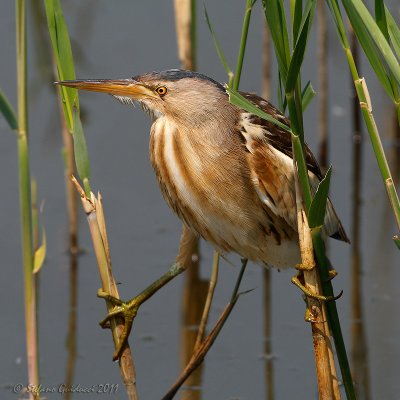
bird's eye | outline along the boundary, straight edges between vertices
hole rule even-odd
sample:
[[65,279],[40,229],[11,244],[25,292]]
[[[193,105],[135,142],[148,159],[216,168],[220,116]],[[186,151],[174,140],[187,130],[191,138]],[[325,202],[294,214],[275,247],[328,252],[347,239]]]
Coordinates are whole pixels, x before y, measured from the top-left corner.
[[160,86],[156,88],[156,92],[161,96],[164,96],[167,92],[167,88],[164,86]]

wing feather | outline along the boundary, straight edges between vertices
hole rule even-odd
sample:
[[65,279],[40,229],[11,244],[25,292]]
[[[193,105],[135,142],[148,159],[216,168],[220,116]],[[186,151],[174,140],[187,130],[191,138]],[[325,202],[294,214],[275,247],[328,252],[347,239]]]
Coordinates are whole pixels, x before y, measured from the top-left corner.
[[[277,216],[285,220],[287,224],[297,231],[297,222],[293,168],[293,158],[291,137],[290,133],[270,122],[250,113],[242,112],[239,127],[248,151],[247,156],[253,184],[262,202]],[[349,243],[347,235],[329,199],[324,226],[325,233],[329,236]],[[242,92],[242,95],[261,109],[287,125],[291,125],[289,121],[278,109],[262,98],[256,95]],[[323,176],[317,161],[308,146],[305,144],[305,157],[310,179],[311,187],[314,192]]]

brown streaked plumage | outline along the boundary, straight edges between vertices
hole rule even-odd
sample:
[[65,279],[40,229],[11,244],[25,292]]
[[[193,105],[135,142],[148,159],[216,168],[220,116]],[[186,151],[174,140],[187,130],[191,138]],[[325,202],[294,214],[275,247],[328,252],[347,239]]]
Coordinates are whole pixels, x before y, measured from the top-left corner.
[[[163,195],[168,204],[189,228],[213,244],[218,251],[227,252],[234,251],[242,257],[256,262],[281,268],[294,266],[300,262],[297,227],[291,139],[289,133],[272,124],[229,103],[228,96],[223,86],[200,73],[178,70],[169,70],[163,72],[146,74],[123,80],[62,81],[63,85],[86,90],[110,93],[125,103],[139,102],[153,118],[150,136],[150,157]],[[325,234],[345,241],[349,240],[329,200],[324,228]],[[276,108],[260,97],[247,93],[241,93],[264,111],[285,123],[290,123]],[[322,178],[320,168],[310,150],[306,147],[306,158],[311,185],[314,191]]]

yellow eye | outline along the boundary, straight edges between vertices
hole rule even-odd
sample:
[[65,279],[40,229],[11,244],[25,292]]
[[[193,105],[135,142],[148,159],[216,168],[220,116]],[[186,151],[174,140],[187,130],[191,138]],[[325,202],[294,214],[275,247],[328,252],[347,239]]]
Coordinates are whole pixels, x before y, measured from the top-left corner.
[[156,92],[161,96],[164,96],[167,92],[167,88],[164,86],[160,86],[156,88]]

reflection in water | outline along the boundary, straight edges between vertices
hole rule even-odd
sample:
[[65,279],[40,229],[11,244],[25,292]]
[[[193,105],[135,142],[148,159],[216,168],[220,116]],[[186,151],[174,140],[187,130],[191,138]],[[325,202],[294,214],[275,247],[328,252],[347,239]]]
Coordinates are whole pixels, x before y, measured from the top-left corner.
[[[178,259],[183,265],[187,266],[182,297],[181,351],[181,369],[184,370],[190,360],[197,340],[199,324],[201,320],[208,290],[208,282],[200,279],[199,274],[199,266],[200,262],[199,249],[199,239],[183,225],[180,245]],[[179,57],[182,69],[192,70],[196,70],[196,57],[195,53],[196,47],[193,45],[196,39],[196,0],[174,0],[175,22]],[[190,376],[186,381],[184,386],[181,390],[181,400],[201,400],[201,394],[200,390],[204,363],[202,363]]]
[[[266,400],[273,400],[274,398],[273,363],[272,352],[272,341],[271,337],[272,333],[272,317],[271,284],[271,273],[270,269],[264,269],[263,274],[263,299],[264,321],[264,350],[263,348],[265,363],[264,369],[265,377],[265,386]],[[263,16],[263,89],[262,94],[265,99],[270,99],[271,87],[271,61],[270,57],[271,49],[271,42],[269,33],[265,18]]]
[[[353,104],[353,172],[352,227],[352,264],[351,281],[352,323],[351,327],[352,345],[352,360],[353,378],[355,382],[355,389],[358,398],[368,400],[370,395],[368,356],[362,301],[362,273],[361,240],[360,236],[361,230],[361,217],[362,163],[362,137],[360,109],[357,95],[353,86],[353,96],[352,100]],[[353,32],[352,35],[352,50],[356,63],[358,60],[358,50],[357,41]]]
[[329,42],[328,38],[327,15],[325,4],[325,2],[318,2],[318,20],[317,18],[318,26],[318,90],[319,112],[319,161],[322,172],[326,173],[328,166],[328,154],[329,150],[328,131],[328,117],[329,113],[328,102],[328,52],[328,46]]
[[[76,363],[77,351],[77,323],[78,281],[78,254],[70,252],[70,293],[69,306],[68,329],[66,344],[67,352],[67,360],[65,380],[65,385],[67,388],[72,387],[74,379],[74,375]],[[70,400],[72,397],[72,391],[65,390],[64,395],[64,400]]]
[[[199,243],[197,237],[184,226],[183,227],[178,260],[188,267],[185,274],[185,281],[183,290],[182,301],[181,349],[181,370],[185,368],[191,358],[196,341],[199,323],[201,319],[204,305],[208,290],[208,282],[199,278]],[[186,381],[185,386],[181,391],[181,400],[201,400],[201,393],[200,389],[202,380],[202,375],[204,362],[194,371]]]
[[271,269],[264,269],[263,274],[263,286],[264,290],[263,292],[264,326],[264,350],[265,366],[264,371],[265,375],[266,395],[266,400],[274,400],[274,379],[273,368],[272,345],[271,335],[272,331],[272,313],[271,290]]

